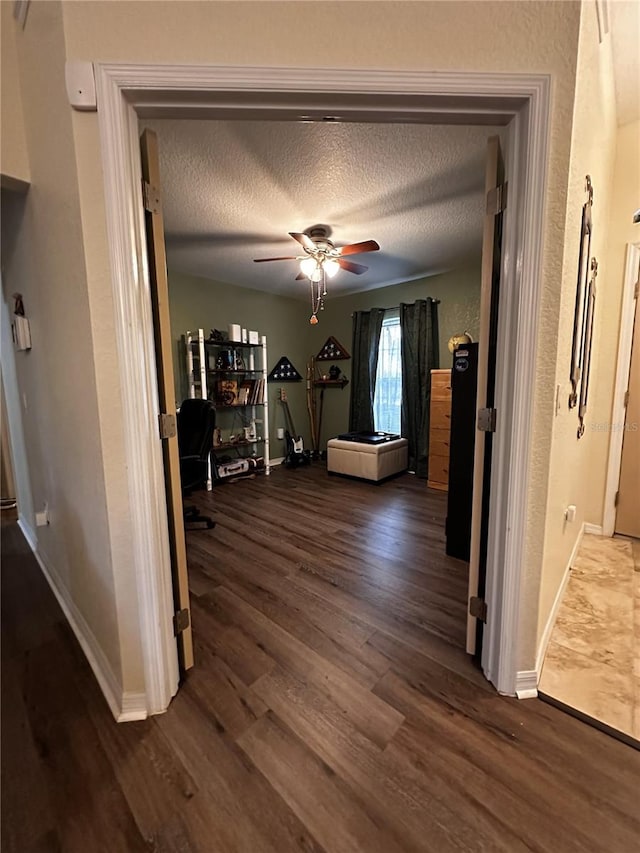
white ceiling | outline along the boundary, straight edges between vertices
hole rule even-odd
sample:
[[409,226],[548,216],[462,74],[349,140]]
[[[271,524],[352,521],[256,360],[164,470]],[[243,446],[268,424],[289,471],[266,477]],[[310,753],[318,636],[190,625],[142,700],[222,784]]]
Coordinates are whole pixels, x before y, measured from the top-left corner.
[[244,286],[307,299],[306,283],[294,280],[299,268],[294,260],[254,265],[253,258],[301,254],[289,231],[302,231],[317,223],[329,225],[335,246],[375,238],[382,250],[348,258],[370,268],[360,277],[342,270],[331,282],[331,293],[365,290],[434,274],[480,257],[483,212],[484,158],[487,137],[501,129],[478,127],[381,124],[175,120],[144,120],[141,125],[155,129],[159,137],[168,269]]

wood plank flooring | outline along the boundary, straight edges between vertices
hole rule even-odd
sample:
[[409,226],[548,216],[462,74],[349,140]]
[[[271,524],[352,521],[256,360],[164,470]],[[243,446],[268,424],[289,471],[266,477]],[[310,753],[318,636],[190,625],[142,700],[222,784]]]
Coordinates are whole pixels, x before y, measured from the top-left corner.
[[276,469],[270,477],[239,481],[196,496],[201,508],[215,516],[217,528],[187,534],[196,662],[167,713],[141,723],[115,724],[75,640],[16,526],[3,524],[2,649],[2,849],[5,853],[169,851],[208,853],[313,851],[331,853],[405,853],[409,851],[530,851],[631,853],[640,843],[640,753],[537,700],[520,701],[498,696],[463,654],[467,566],[443,555],[444,498],[408,475],[379,486],[332,477],[318,464],[296,471]]

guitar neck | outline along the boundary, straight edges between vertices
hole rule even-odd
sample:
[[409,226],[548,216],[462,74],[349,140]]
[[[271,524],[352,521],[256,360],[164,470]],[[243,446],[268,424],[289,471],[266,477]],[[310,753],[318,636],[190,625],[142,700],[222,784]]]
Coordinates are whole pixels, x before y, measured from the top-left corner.
[[292,436],[297,436],[297,434],[291,413],[289,407],[288,400],[284,399],[281,401],[285,411],[286,419],[291,432]]

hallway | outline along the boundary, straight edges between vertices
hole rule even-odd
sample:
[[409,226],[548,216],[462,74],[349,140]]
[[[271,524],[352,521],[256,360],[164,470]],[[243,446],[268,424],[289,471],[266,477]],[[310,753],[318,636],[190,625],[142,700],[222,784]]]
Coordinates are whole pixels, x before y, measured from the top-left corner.
[[607,726],[640,741],[640,541],[618,536],[614,538],[585,534],[571,570],[571,574],[550,639],[540,682],[540,690],[550,697]]

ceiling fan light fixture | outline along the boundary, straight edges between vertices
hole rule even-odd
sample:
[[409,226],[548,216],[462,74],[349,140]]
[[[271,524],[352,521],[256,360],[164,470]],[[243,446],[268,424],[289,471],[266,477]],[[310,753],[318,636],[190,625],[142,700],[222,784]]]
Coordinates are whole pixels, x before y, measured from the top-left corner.
[[312,280],[319,280],[319,278],[313,278],[314,274],[319,271],[319,265],[314,257],[309,256],[309,257],[303,259],[300,263],[300,268],[303,274],[308,278]]
[[333,278],[337,274],[340,269],[340,265],[338,264],[337,260],[331,258],[325,259],[324,265],[324,270],[328,278]]

